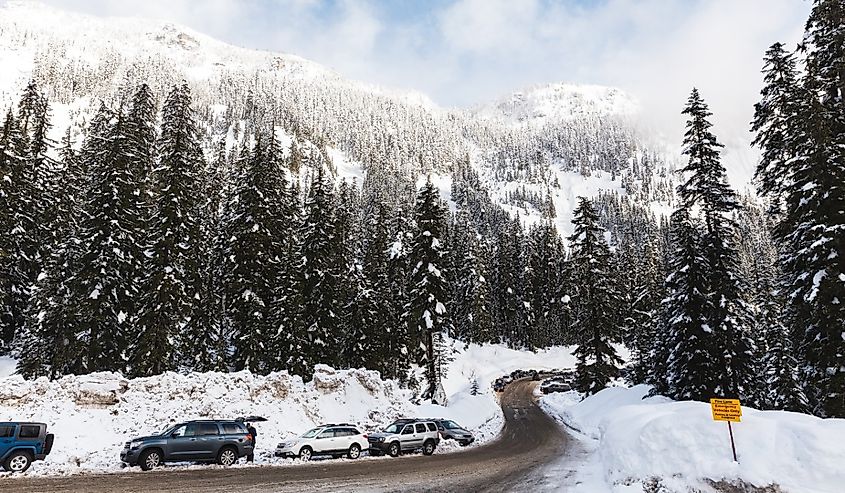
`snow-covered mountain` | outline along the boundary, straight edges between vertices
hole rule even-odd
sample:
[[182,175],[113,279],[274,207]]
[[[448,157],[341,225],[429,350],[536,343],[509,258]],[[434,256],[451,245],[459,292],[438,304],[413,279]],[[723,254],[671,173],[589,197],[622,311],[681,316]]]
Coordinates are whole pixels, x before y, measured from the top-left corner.
[[498,118],[517,126],[553,124],[562,120],[571,120],[580,116],[599,115],[636,115],[639,111],[639,105],[633,97],[617,88],[592,85],[581,85],[558,83],[537,86],[518,91],[489,104],[484,105],[474,110],[475,115],[482,118],[493,119]]
[[[69,126],[77,140],[101,100],[115,107],[136,84],[146,82],[159,97],[182,78],[191,85],[196,108],[206,124],[209,146],[246,117],[273,120],[287,135],[322,143],[339,163],[337,172],[357,177],[376,172],[417,182],[422,175],[433,173],[443,189],[453,183],[451,175],[466,158],[493,200],[529,222],[539,220],[544,204],[553,204],[559,230],[566,233],[575,197],[609,191],[628,194],[656,210],[664,210],[673,186],[672,168],[674,159],[637,126],[640,109],[635,99],[616,88],[554,84],[530,88],[481,107],[464,110],[440,108],[421,93],[396,91],[346,79],[328,68],[294,55],[235,47],[174,23],[134,18],[103,18],[61,11],[36,2],[13,0],[0,8],[0,109],[9,108],[32,77],[50,98],[54,137],[57,141]],[[449,199],[449,189],[440,191]],[[638,166],[645,158],[649,166]]]

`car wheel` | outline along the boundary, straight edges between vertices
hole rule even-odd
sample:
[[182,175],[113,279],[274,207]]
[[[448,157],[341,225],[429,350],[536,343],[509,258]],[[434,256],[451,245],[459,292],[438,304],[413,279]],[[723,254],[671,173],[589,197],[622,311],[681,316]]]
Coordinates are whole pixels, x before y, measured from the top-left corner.
[[31,464],[32,460],[30,455],[25,452],[13,452],[4,462],[3,466],[5,470],[14,473],[21,473],[26,471]]
[[313,452],[311,448],[306,446],[301,449],[299,455],[299,459],[303,461],[310,461],[312,457]]
[[219,452],[216,460],[217,464],[228,467],[234,464],[238,459],[237,451],[231,447],[225,447]]
[[350,448],[348,452],[347,457],[350,459],[355,459],[359,458],[361,453],[361,449],[359,445],[357,444],[353,444]]
[[394,442],[392,443],[391,443],[388,450],[388,454],[393,457],[398,457],[402,451],[398,442]]
[[139,459],[139,465],[143,471],[148,471],[155,468],[161,465],[162,461],[162,455],[160,451],[153,449],[154,450],[149,450],[142,453]]
[[432,455],[435,449],[435,445],[434,441],[430,440],[429,440],[424,443],[423,448],[423,454],[429,456],[427,455]]

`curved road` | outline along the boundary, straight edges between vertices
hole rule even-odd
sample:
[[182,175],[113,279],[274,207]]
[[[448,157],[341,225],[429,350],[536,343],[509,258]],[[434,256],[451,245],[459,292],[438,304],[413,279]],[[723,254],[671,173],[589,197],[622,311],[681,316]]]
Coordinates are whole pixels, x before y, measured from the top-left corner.
[[98,475],[83,475],[53,478],[28,478],[0,480],[0,490],[11,486],[13,491],[50,493],[72,491],[90,493],[149,492],[236,492],[240,493],[336,491],[351,492],[389,491],[434,492],[452,491],[481,492],[525,491],[527,487],[524,482],[537,468],[565,454],[568,442],[567,437],[558,424],[538,407],[533,396],[535,382],[518,381],[509,385],[500,398],[505,417],[505,424],[499,437],[490,443],[459,452],[426,457],[418,454],[395,458],[383,458],[354,461],[320,461],[294,466],[265,466],[222,469],[218,468]]

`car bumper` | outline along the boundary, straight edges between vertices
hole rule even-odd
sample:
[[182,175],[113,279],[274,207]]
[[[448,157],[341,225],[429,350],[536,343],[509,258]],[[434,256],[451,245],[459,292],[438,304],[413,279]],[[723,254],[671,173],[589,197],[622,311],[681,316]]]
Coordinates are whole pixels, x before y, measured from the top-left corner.
[[287,458],[291,458],[298,457],[298,453],[292,448],[288,447],[280,448],[282,447],[277,447],[274,454],[277,457]]
[[139,450],[123,449],[120,454],[120,459],[121,461],[130,465],[136,465],[138,460],[139,454]]
[[39,461],[41,460],[45,460],[47,455],[42,453],[40,454],[35,454],[35,459],[33,459]]
[[390,446],[390,442],[369,442],[369,450],[374,450],[378,452],[388,452]]

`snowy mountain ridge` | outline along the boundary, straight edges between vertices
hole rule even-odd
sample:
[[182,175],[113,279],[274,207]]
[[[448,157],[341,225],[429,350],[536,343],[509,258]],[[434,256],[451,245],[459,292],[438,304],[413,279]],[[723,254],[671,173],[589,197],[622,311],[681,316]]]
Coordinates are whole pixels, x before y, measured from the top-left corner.
[[[639,103],[618,88],[552,83],[529,88],[475,109],[442,109],[421,93],[389,89],[347,79],[329,69],[298,56],[236,47],[174,23],[144,19],[104,18],[65,12],[31,0],[13,0],[0,7],[0,65],[11,68],[0,73],[0,110],[11,106],[29,80],[34,77],[50,99],[54,140],[58,141],[69,126],[79,144],[82,131],[101,100],[116,108],[134,84],[147,82],[160,99],[174,84],[185,78],[191,87],[197,112],[204,115],[209,152],[213,142],[229,132],[225,128],[258,110],[287,128],[285,133],[322,141],[343,162],[356,163],[348,178],[371,174],[374,166],[385,167],[391,175],[412,177],[411,183],[428,174],[435,173],[448,186],[456,164],[467,157],[494,202],[531,224],[542,217],[537,197],[556,206],[558,230],[567,234],[574,197],[605,192],[640,194],[644,204],[661,203],[655,210],[664,210],[666,197],[654,195],[654,188],[673,189],[666,157],[653,161],[649,176],[623,177],[634,161],[642,158],[649,136],[637,129]],[[653,179],[670,184],[640,187],[645,193],[630,188],[634,184]],[[535,197],[534,202],[513,198],[524,191]],[[450,190],[440,190],[448,199]]]

